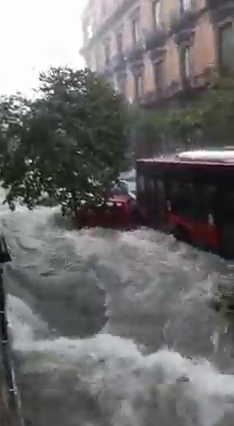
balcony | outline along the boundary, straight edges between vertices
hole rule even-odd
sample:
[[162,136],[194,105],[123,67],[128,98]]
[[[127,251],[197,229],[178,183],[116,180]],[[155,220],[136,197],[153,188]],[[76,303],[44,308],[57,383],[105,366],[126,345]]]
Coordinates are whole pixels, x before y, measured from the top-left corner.
[[215,9],[226,5],[232,3],[234,3],[234,1],[230,0],[206,0],[207,6],[207,8],[211,9]]
[[158,48],[162,48],[165,44],[166,43],[167,35],[168,35],[166,29],[162,27],[158,27],[160,28],[155,28],[152,30],[147,32],[145,36],[145,47],[147,51],[150,51]]
[[160,88],[160,90],[156,90],[151,92],[145,93],[139,101],[139,105],[143,108],[154,108],[166,106],[171,103],[176,105],[181,102],[186,106],[186,103],[199,98],[202,93],[214,84],[214,73],[213,68],[206,67],[199,75],[192,75],[188,77],[182,75],[179,79],[168,82],[165,86]]
[[121,52],[117,54],[113,57],[113,70],[118,73],[119,72],[125,71],[127,66],[127,60],[126,55],[122,52]]
[[105,35],[108,30],[112,28],[114,24],[120,20],[123,15],[127,12],[129,8],[131,8],[134,4],[138,2],[138,0],[120,0],[116,5],[116,7],[114,8],[112,13],[108,16],[96,27],[95,31],[92,36],[81,50],[80,52],[84,55],[87,51],[88,50],[95,44],[96,40]]
[[162,89],[158,90],[156,89],[153,91],[145,93],[139,101],[138,104],[141,107],[147,109],[154,109],[166,107],[170,104],[173,99],[178,97],[181,93],[181,86],[179,82],[175,82],[172,88],[172,84]]
[[149,55],[152,62],[154,63],[162,61],[166,53],[166,48],[162,47],[158,47],[153,50],[150,51],[150,55]]
[[174,34],[176,44],[180,44],[190,39],[190,38],[194,33],[196,25],[197,20],[201,12],[202,11],[196,8],[196,3],[193,1],[191,7],[185,10],[176,11],[172,13],[170,20],[170,26],[171,34]]
[[152,91],[144,94],[140,100],[138,101],[138,105],[144,108],[156,107],[154,106],[159,102],[159,98],[156,91]]
[[234,15],[234,0],[207,0],[207,7],[210,11],[212,20],[216,23],[220,23],[224,22],[228,18],[232,18]]
[[211,66],[206,66],[200,74],[194,76],[192,84],[194,88],[204,88],[213,87],[216,83],[216,73],[215,68]]
[[130,48],[129,49],[126,55],[127,57],[127,62],[128,62],[130,66],[135,64],[142,63],[143,63],[144,51],[145,51],[144,46],[142,41],[141,41],[136,44],[135,44]]

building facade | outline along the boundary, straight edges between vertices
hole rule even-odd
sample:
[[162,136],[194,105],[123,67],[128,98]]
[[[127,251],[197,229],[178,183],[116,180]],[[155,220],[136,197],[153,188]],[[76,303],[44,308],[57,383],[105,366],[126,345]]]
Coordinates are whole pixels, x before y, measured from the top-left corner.
[[221,67],[234,70],[234,33],[232,19],[234,15],[234,1],[222,0],[90,0],[82,18],[84,42],[81,52],[85,59],[87,66],[92,70],[102,74],[130,101],[145,106],[154,105],[166,99],[170,99],[187,90],[205,87],[209,83],[212,71]]

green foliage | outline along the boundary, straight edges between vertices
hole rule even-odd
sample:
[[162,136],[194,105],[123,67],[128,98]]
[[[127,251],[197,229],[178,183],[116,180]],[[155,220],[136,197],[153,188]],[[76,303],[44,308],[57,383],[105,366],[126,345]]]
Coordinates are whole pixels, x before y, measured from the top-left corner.
[[157,152],[163,151],[170,143],[170,149],[174,151],[178,148],[193,148],[197,146],[223,146],[233,144],[234,128],[234,80],[232,75],[219,77],[214,76],[212,83],[198,100],[182,107],[178,103],[175,108],[169,108],[165,110],[149,111],[144,111],[134,110],[131,116],[131,125],[135,128],[143,128],[145,133],[142,138],[143,148],[145,150],[145,145],[150,129],[150,135],[153,134],[154,142],[154,151]]
[[75,71],[69,68],[51,68],[48,73],[41,73],[40,78],[40,90],[36,99],[29,102],[19,96],[4,100],[0,106],[0,116],[1,178],[4,187],[8,190],[6,200],[12,208],[16,199],[31,208],[40,203],[44,195],[48,195],[65,209],[74,210],[85,200],[90,203],[95,203],[105,196],[110,184],[124,167],[126,146],[126,119],[125,106],[121,98],[99,77],[87,70],[81,70]]

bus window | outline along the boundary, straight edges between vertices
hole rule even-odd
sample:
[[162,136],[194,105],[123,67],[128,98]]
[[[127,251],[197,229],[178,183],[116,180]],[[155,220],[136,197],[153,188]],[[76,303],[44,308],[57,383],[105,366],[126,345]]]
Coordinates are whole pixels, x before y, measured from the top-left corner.
[[165,186],[163,181],[156,181],[156,200],[157,204],[156,209],[157,207],[157,215],[162,219],[164,214],[167,209],[167,203],[165,190]]
[[225,191],[224,195],[222,208],[223,212],[223,216],[227,222],[234,222],[234,192],[232,191]]
[[146,180],[148,181],[146,183],[147,187],[148,206],[149,210],[153,213],[155,210],[155,209],[157,202],[157,196],[155,188],[155,183],[153,178],[152,177]]
[[158,180],[156,183],[157,188],[157,192],[161,195],[163,196],[165,193],[164,185],[163,181]]
[[172,212],[193,220],[201,222],[207,222],[210,214],[213,214],[214,208],[214,201],[216,190],[215,186],[210,186],[204,187],[200,185],[194,185],[190,183],[183,184],[178,182],[171,185],[170,192],[170,196],[171,206]]
[[212,214],[214,214],[215,206],[215,200],[217,192],[217,188],[214,186],[206,186],[203,188],[202,195],[204,198],[204,208],[207,215]]
[[205,222],[205,224],[208,220],[208,216],[211,212],[211,210],[209,207],[209,202],[210,194],[207,189],[203,187],[200,185],[194,185],[193,188],[192,198],[193,206],[193,216],[192,214],[193,219],[200,222]]
[[158,202],[162,203],[165,199],[165,190],[163,181],[156,181],[155,184],[155,191]]
[[155,182],[153,178],[151,178],[149,182],[150,190],[153,191],[155,190]]
[[144,192],[145,190],[145,179],[143,175],[138,175],[137,181],[138,187],[140,192]]
[[171,209],[173,213],[189,218],[193,217],[195,213],[194,208],[194,191],[193,186],[194,185],[185,183],[178,182],[174,182],[170,187],[170,193]]

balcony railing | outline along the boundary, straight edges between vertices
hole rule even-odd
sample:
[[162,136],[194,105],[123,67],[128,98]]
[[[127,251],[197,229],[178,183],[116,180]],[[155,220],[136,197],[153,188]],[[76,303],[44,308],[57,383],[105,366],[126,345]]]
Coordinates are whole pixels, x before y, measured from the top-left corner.
[[197,6],[197,5],[196,1],[193,1],[188,9],[185,10],[175,11],[171,14],[170,21],[170,28],[172,33],[176,33],[182,31],[191,30],[196,25],[196,21],[200,11]]
[[166,53],[166,49],[163,45],[163,47],[158,47],[153,50],[151,50],[149,56],[152,62],[157,62],[161,60],[163,60],[164,57]]
[[111,14],[103,21],[96,27],[95,31],[92,36],[81,50],[81,54],[83,54],[94,44],[96,40],[104,34],[112,27],[114,23],[119,21],[121,17],[122,16],[126,13],[131,6],[138,2],[138,0],[120,0]]
[[221,6],[225,6],[229,4],[234,3],[234,1],[230,0],[206,0],[207,8],[211,9],[215,9],[221,7]]
[[152,104],[152,106],[159,101],[156,91],[152,91],[144,94],[138,102],[142,107],[150,107]]
[[160,106],[165,103],[171,100],[190,99],[190,97],[198,95],[204,90],[208,87],[212,86],[212,77],[213,73],[212,68],[207,67],[198,75],[182,76],[176,80],[171,81],[170,84],[165,85],[155,90],[144,94],[138,103],[143,107],[155,107]]
[[207,0],[207,6],[211,13],[212,19],[215,22],[220,22],[225,21],[228,17],[233,17],[234,13],[234,0]]
[[215,68],[211,66],[206,66],[200,74],[194,76],[193,79],[193,87],[213,87],[216,83],[217,80],[216,79],[217,74]]
[[158,27],[160,28],[155,28],[145,34],[145,47],[147,51],[149,51],[157,48],[161,48],[165,45],[168,33],[164,27]]

